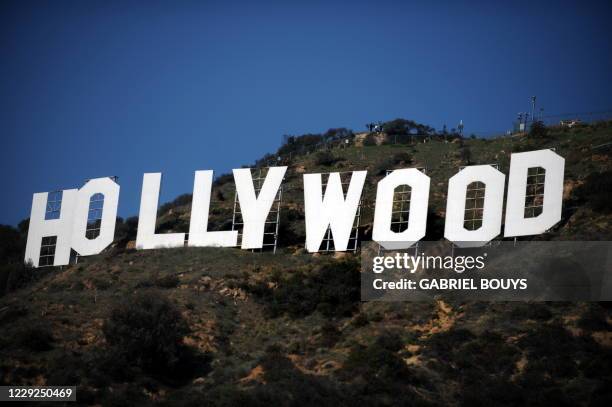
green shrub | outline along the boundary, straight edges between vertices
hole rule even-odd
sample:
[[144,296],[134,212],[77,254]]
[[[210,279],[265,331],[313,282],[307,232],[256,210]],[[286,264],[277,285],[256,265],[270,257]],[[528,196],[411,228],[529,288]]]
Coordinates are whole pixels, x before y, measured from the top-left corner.
[[267,382],[276,382],[291,376],[295,373],[295,368],[292,362],[282,354],[280,347],[273,345],[267,349],[265,354],[259,361],[264,370],[264,377]]
[[415,121],[406,119],[398,118],[383,124],[383,131],[390,135],[403,135],[420,134],[418,135],[432,134],[434,130],[429,126],[417,123]]
[[[391,396],[395,403],[389,405],[420,405],[421,397],[414,393],[409,385],[421,384],[425,381],[409,368],[398,352],[403,346],[399,337],[391,333],[383,333],[370,346],[356,345],[352,347],[346,361],[338,373],[340,379],[352,383],[355,393],[352,398],[362,401],[366,405],[387,405],[379,402]],[[403,397],[396,398],[399,393]],[[407,404],[406,400],[411,400]]]
[[71,383],[71,385],[77,385],[81,383],[83,371],[85,364],[81,358],[76,354],[68,350],[61,349],[53,353],[47,364],[46,385],[59,386],[66,385],[67,383]]
[[412,163],[412,156],[407,152],[398,152],[393,155],[393,160],[396,164],[403,163],[407,165]]
[[0,263],[16,263],[23,262],[25,247],[25,239],[22,233],[18,230],[11,226],[5,225],[0,225]]
[[544,138],[548,135],[548,131],[546,127],[542,121],[534,121],[530,128],[529,137],[534,138]]
[[397,352],[402,349],[404,345],[403,341],[401,337],[397,332],[389,331],[385,331],[379,335],[375,342],[374,341],[374,346],[388,350],[392,352]]
[[247,386],[241,386],[229,380],[222,382],[209,388],[204,392],[198,391],[191,387],[187,390],[182,390],[171,393],[166,400],[161,402],[162,406],[170,406],[179,405],[183,406],[224,407],[236,406],[253,407],[280,406],[313,406],[344,405],[355,404],[348,401],[347,395],[336,389],[327,377],[304,374],[294,366],[292,362],[282,354],[280,348],[274,345],[266,350],[265,354],[259,359],[258,364],[263,368],[265,383]]
[[171,288],[176,288],[178,285],[180,281],[177,275],[173,274],[170,274],[159,277],[158,277],[154,280],[154,284],[156,287],[168,289]]
[[30,326],[23,329],[17,334],[18,345],[22,346],[30,350],[39,352],[51,350],[53,347],[54,338],[51,329],[44,325],[33,325],[35,326]]
[[[506,378],[501,378],[497,376],[484,376],[476,380],[469,378],[463,378],[461,381],[460,402],[462,406],[487,407],[492,406],[492,400],[494,400],[496,406],[514,406],[525,405],[525,395],[521,388]],[[545,403],[539,405],[549,405]],[[558,404],[549,404],[553,406]]]
[[356,310],[360,300],[360,288],[359,263],[353,259],[345,259],[338,261],[330,261],[311,271],[305,272],[301,271],[291,273],[286,277],[278,281],[278,289],[272,290],[261,284],[249,285],[243,287],[263,301],[267,312],[274,317],[286,314],[294,318],[302,318],[311,314],[316,311],[328,317],[348,317]]
[[519,358],[519,354],[516,348],[506,342],[505,338],[498,333],[489,331],[485,332],[473,338],[473,340],[455,344],[455,348],[452,352],[452,362],[462,374],[467,377],[478,377],[482,376],[486,373],[509,379],[514,371],[516,362]]
[[16,262],[18,263],[0,264],[0,296],[7,293],[24,287],[32,283],[48,272],[52,268],[39,269],[35,269],[31,266],[27,265],[22,262]]
[[591,304],[587,309],[580,317],[577,322],[579,327],[586,330],[595,331],[610,331],[612,327],[607,321],[608,315],[605,309],[597,304]]
[[386,175],[387,171],[395,169],[396,165],[396,163],[392,156],[378,162],[375,166],[373,170],[374,174],[382,176]]
[[299,136],[287,136],[287,142],[280,147],[277,152],[277,156],[286,156],[292,154],[302,154],[314,151],[323,141],[323,136],[319,134],[306,134]]
[[372,172],[377,175],[386,175],[387,170],[392,170],[397,168],[401,165],[403,167],[412,164],[412,157],[409,153],[405,152],[398,152],[392,156],[384,159],[376,164]]
[[557,379],[562,378],[575,377],[578,373],[579,369],[583,369],[594,362],[594,359],[602,359],[606,354],[593,340],[590,336],[583,336],[575,337],[569,331],[559,324],[542,324],[519,340],[518,344],[524,351],[530,361],[525,372],[533,378],[540,378],[553,377]]
[[469,165],[472,163],[471,160],[472,155],[471,154],[471,149],[467,146],[462,146],[459,150],[460,158],[464,164]]
[[2,310],[0,310],[0,326],[6,324],[15,322],[18,319],[28,314],[28,309],[25,307],[17,304],[15,305],[11,305],[6,307]]
[[531,320],[537,320],[544,321],[549,320],[552,316],[551,312],[546,304],[536,303],[514,303],[510,312],[510,318],[514,320],[520,320],[524,319]]
[[125,384],[120,386],[116,386],[110,391],[104,392],[103,400],[101,404],[108,407],[128,407],[142,405],[146,405],[148,400],[147,396],[140,387],[134,384]]
[[366,136],[363,140],[363,146],[377,146],[376,137],[374,134],[371,133],[367,135]]
[[408,376],[408,368],[401,358],[396,353],[397,349],[380,345],[380,336],[371,346],[357,345],[353,346],[340,372],[340,377],[346,380],[350,380],[356,376],[362,376],[365,378],[375,378],[381,381],[400,378],[404,378]]
[[337,162],[338,158],[334,156],[335,155],[328,151],[321,151],[316,154],[315,159],[315,165],[324,166],[330,166]]
[[111,312],[103,327],[103,331],[108,345],[136,365],[148,370],[159,371],[174,367],[178,362],[182,344],[182,337],[188,333],[188,327],[182,316],[172,303],[159,293],[154,292],[138,293],[132,298],[127,299],[116,305]]
[[98,276],[94,277],[91,279],[93,286],[98,290],[105,290],[109,289],[112,285],[112,280],[108,278],[102,277],[96,277]]
[[30,221],[24,220],[19,225],[19,229],[6,225],[0,225],[0,297],[4,294],[26,286],[45,273],[38,269],[36,273],[31,266],[24,264],[24,258],[27,229]]
[[327,142],[336,141],[346,139],[350,139],[354,137],[352,130],[345,128],[330,128],[322,135],[323,139]]
[[234,174],[228,173],[219,176],[214,180],[213,185],[213,186],[218,187],[229,183],[233,181],[234,180],[233,175]]
[[192,194],[186,193],[179,196],[172,201],[161,205],[158,211],[159,214],[163,214],[167,212],[171,209],[183,206],[190,205],[192,201]]
[[278,247],[284,247],[301,244],[305,241],[304,213],[297,209],[293,208],[283,208],[281,211],[278,226]]
[[139,367],[134,364],[129,358],[125,357],[124,352],[116,347],[104,348],[95,350],[90,356],[91,362],[89,370],[87,373],[87,381],[96,387],[102,388],[110,386],[114,382],[128,382],[133,381],[137,374]]
[[523,138],[513,143],[512,152],[516,153],[519,152],[524,152],[536,150],[542,148],[545,143],[545,141],[541,139],[533,138]]
[[578,188],[576,192],[579,198],[585,201],[593,210],[604,213],[612,213],[612,205],[609,203],[612,202],[612,170],[599,173],[592,173],[587,176],[583,185]]
[[340,331],[333,322],[327,321],[320,327],[320,336],[319,345],[323,347],[330,348],[334,347],[334,346],[340,339],[342,335]]
[[363,312],[361,312],[353,319],[352,324],[354,327],[358,328],[366,326],[369,322],[369,319],[367,314]]
[[124,220],[121,218],[117,218],[115,230],[115,241],[120,242],[120,245],[124,248],[128,241],[132,241],[136,239],[138,222],[138,216],[132,216]]
[[478,336],[467,329],[459,329],[453,329],[433,335],[428,339],[424,347],[423,353],[430,358],[435,360],[436,367],[442,373],[452,376],[459,374],[467,380],[476,380],[483,376],[494,375],[502,379],[509,380],[515,369],[516,362],[520,356],[515,346],[506,342],[505,338],[495,332],[486,331]]
[[457,344],[463,344],[474,339],[475,335],[468,330],[464,329],[453,329],[448,331],[442,332],[435,335],[431,336],[427,343],[426,349],[426,353],[430,354],[432,357],[439,358],[446,360],[450,359],[455,351],[457,350]]

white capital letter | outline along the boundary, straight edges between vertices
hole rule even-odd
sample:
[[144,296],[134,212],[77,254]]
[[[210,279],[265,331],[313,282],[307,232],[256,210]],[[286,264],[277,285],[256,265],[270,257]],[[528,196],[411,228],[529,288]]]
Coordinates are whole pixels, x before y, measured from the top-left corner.
[[[82,256],[93,255],[98,254],[113,242],[119,197],[120,187],[110,177],[89,180],[78,192],[78,200],[74,214],[72,244],[72,248]],[[98,236],[92,239],[86,238],[86,232],[89,218],[90,206],[90,200],[93,195],[98,193],[104,195],[103,207],[99,209],[101,211],[100,232]]]
[[220,247],[233,247],[237,245],[237,231],[208,231],[208,223],[211,194],[213,171],[209,170],[205,171],[196,171],[194,181],[193,193],[188,246],[199,247],[213,246]]
[[78,189],[62,190],[61,209],[58,219],[45,219],[48,197],[48,193],[35,193],[33,197],[26,247],[25,258],[25,263],[30,263],[35,267],[39,267],[39,259],[41,252],[41,241],[43,237],[56,236],[55,252],[53,266],[69,265],[73,225],[73,217],[78,193]]
[[233,173],[240,205],[241,214],[243,219],[243,229],[241,247],[243,249],[248,249],[261,248],[263,244],[264,236],[265,223],[282,181],[287,167],[270,167],[267,174],[263,185],[257,197],[256,195],[251,175],[251,169],[234,169]]
[[353,171],[347,194],[345,199],[339,173],[330,173],[324,197],[322,190],[322,174],[304,174],[304,192],[306,227],[306,247],[309,252],[317,252],[329,226],[333,236],[335,251],[346,251],[351,232],[366,176],[367,171]]
[[[490,165],[468,166],[449,179],[444,237],[460,247],[477,247],[482,246],[497,236],[501,230],[505,175]],[[468,230],[464,227],[467,185],[474,182],[481,182],[485,184],[482,224],[477,230]]]
[[[523,236],[543,233],[561,220],[564,170],[565,159],[551,150],[540,150],[528,152],[511,154],[511,162],[508,189],[505,224],[505,237]],[[541,215],[531,218],[524,218],[528,169],[534,167],[541,167],[545,169],[543,206]]]
[[150,249],[164,247],[180,247],[184,246],[185,233],[177,233],[155,234],[155,226],[157,215],[160,188],[162,173],[144,173],[143,180],[136,244],[136,249]]
[[[387,250],[398,250],[408,248],[425,236],[426,228],[430,178],[416,169],[400,169],[392,172],[378,183],[373,230],[373,240],[377,242]],[[407,229],[401,232],[395,232],[391,230],[394,193],[395,189],[402,185],[407,185],[411,188],[408,224]]]

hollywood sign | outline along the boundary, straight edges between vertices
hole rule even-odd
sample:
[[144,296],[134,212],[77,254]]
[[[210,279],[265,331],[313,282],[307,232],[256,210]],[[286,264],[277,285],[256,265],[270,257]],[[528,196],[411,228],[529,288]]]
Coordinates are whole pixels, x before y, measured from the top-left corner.
[[[83,256],[98,254],[113,242],[120,188],[112,178],[99,178],[88,181],[81,189],[62,190],[61,210],[57,219],[46,219],[48,193],[37,193],[33,196],[25,260],[38,268],[42,238],[55,236],[55,249],[52,264],[56,266],[69,264],[71,249]],[[503,237],[512,237],[541,234],[560,221],[563,189],[564,159],[550,149],[511,154]],[[505,174],[490,165],[467,166],[449,179],[444,237],[462,248],[482,246],[501,234],[505,184]],[[416,168],[393,170],[378,183],[373,228],[373,239],[386,249],[408,249],[425,236],[430,185],[430,178]],[[346,251],[362,192],[367,171],[353,171],[348,189],[345,194],[339,173],[331,173],[324,192],[322,174],[305,174],[303,178],[306,233],[306,249],[313,253],[318,251],[328,229],[332,232],[335,251]],[[233,169],[233,175],[243,220],[242,240],[240,245],[241,249],[257,249],[263,247],[265,223],[288,167],[270,167],[260,191],[256,193],[250,169]],[[236,247],[238,243],[238,231],[208,231],[208,222],[213,176],[213,170],[195,171],[190,224],[187,245],[194,247]],[[143,180],[136,243],[136,248],[142,250],[158,248],[184,247],[186,237],[184,233],[156,233],[155,228],[162,173],[145,173]],[[525,217],[528,169],[540,167],[545,170],[542,212],[536,217]],[[481,226],[473,231],[464,227],[467,187],[473,182],[482,182],[485,186]],[[395,188],[403,185],[411,186],[411,198],[407,228],[400,232],[393,231],[391,227]],[[93,195],[104,197],[97,237],[87,236],[88,216]]]

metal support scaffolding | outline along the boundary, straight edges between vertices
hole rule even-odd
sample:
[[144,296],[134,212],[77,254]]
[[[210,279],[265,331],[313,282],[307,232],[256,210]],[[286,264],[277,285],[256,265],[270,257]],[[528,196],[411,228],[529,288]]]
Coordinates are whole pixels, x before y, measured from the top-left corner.
[[41,244],[41,248],[39,258],[39,267],[45,267],[54,265],[54,260],[57,241],[57,236],[47,236],[42,238]]
[[[278,239],[278,235],[280,219],[280,212],[282,200],[283,186],[281,185],[273,202],[271,209],[265,222],[264,235],[264,240],[261,249],[251,249],[252,252],[261,251],[271,248],[273,253],[276,253]],[[240,205],[237,192],[234,197],[232,224],[232,230],[238,230],[238,246],[240,246],[242,241],[242,230],[244,223],[241,212]],[[257,196],[262,189],[269,167],[256,169],[256,175],[253,179],[253,183],[256,195]]]
[[478,181],[468,184],[466,191],[466,198],[464,214],[464,228],[471,231],[477,230],[482,226],[484,205],[485,187],[484,183]]
[[543,212],[544,192],[545,175],[546,172],[544,168],[540,167],[533,167],[528,169],[526,192],[524,211],[524,218],[531,218],[536,217]]

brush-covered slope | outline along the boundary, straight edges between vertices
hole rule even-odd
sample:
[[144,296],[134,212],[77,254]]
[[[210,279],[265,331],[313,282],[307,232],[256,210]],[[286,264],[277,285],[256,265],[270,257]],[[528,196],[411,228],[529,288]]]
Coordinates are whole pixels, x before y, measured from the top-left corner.
[[[303,253],[302,172],[369,170],[361,235],[368,236],[376,183],[387,169],[423,165],[432,178],[430,239],[440,238],[448,177],[465,164],[497,163],[506,174],[510,152],[553,147],[566,158],[566,191],[563,221],[543,239],[610,240],[610,149],[597,147],[612,140],[612,125],[606,123],[574,129],[549,129],[547,138],[533,139],[522,137],[486,140],[432,141],[425,143],[338,147],[325,154],[318,152],[290,157],[282,210],[281,247],[277,255],[230,249],[198,248],[140,251],[125,248],[134,233],[129,221],[119,227],[117,243],[104,254],[80,259],[78,264],[60,269],[38,269],[35,280],[0,297],[0,380],[2,384],[77,385],[78,404],[121,405],[271,406],[332,405],[610,405],[611,355],[610,310],[604,303],[478,303],[472,302],[360,303],[358,255],[314,256]],[[227,230],[233,204],[233,182],[224,176],[215,184],[212,224]],[[160,211],[160,230],[186,231],[190,208],[188,195]]]

